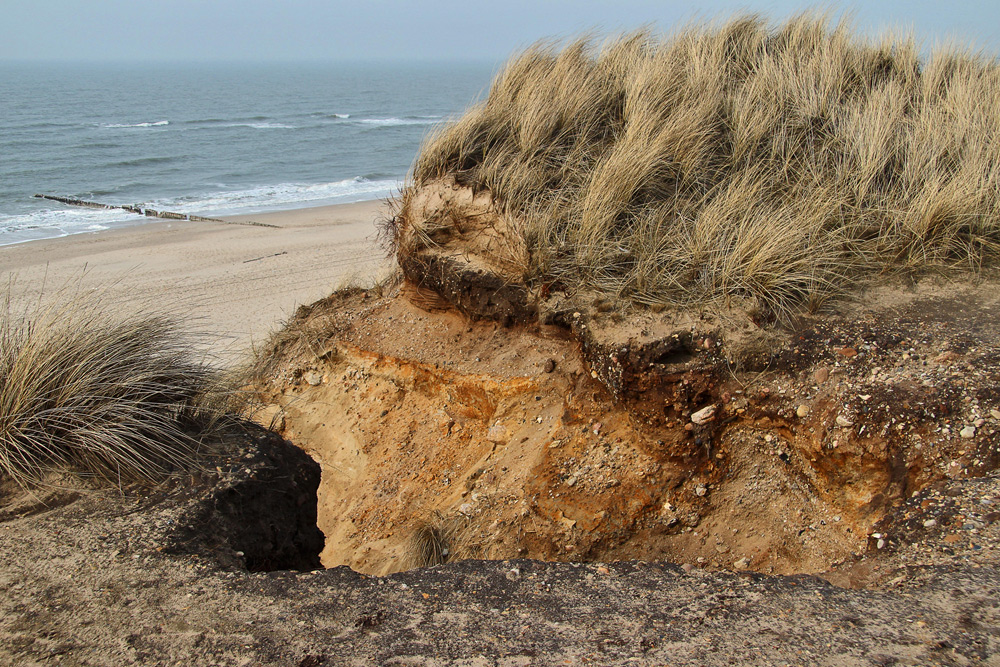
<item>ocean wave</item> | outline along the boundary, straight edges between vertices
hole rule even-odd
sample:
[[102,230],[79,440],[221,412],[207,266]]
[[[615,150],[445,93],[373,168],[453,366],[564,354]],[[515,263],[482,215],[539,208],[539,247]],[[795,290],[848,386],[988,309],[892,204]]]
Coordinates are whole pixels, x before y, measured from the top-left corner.
[[[122,202],[162,211],[213,216],[234,215],[385,198],[402,185],[398,179],[371,179],[356,177],[338,181],[313,184],[289,183],[215,192],[186,198],[167,198],[146,202]],[[48,208],[18,215],[0,215],[0,246],[32,240],[51,238],[137,224],[151,219],[118,209],[92,209],[67,206],[58,208]]]
[[214,215],[229,215],[287,208],[298,208],[325,203],[341,203],[386,197],[401,185],[397,179],[383,179],[373,180],[362,177],[356,177],[333,182],[313,184],[288,183],[217,192],[203,196],[183,199],[163,199],[144,204],[151,208],[189,214]]
[[98,231],[114,227],[137,223],[146,219],[141,216],[120,210],[91,209],[68,207],[63,209],[45,209],[20,215],[0,215],[0,246],[34,240],[60,237],[78,233]]
[[444,118],[437,116],[435,117],[416,117],[396,118],[398,117],[360,119],[356,121],[361,124],[377,126],[395,126],[418,125],[432,125],[440,123]]
[[204,125],[221,124],[230,122],[230,119],[220,118],[202,118],[198,119],[192,119],[183,121],[184,124],[189,125],[199,125],[206,124]]
[[88,142],[76,144],[69,148],[87,151],[92,151],[96,150],[120,148],[123,145],[119,142],[113,141],[103,141],[99,142],[95,141],[96,142]]
[[252,122],[248,123],[233,123],[227,124],[223,127],[247,127],[255,129],[297,129],[296,126],[281,123],[271,122]]
[[163,164],[173,162],[178,159],[173,156],[152,156],[147,157],[108,163],[111,167],[138,167],[150,165]]
[[145,122],[130,124],[119,123],[107,124],[99,124],[99,126],[107,129],[126,128],[141,128],[166,126],[171,123],[167,120],[160,120],[162,121],[150,122]]

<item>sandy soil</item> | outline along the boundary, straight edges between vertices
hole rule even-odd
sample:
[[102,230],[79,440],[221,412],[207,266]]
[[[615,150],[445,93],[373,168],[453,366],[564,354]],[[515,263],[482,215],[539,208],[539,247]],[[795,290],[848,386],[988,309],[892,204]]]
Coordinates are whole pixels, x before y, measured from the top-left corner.
[[[1000,479],[996,472],[996,286],[951,301],[917,298],[890,322],[861,316],[827,327],[828,339],[794,338],[788,354],[813,360],[804,366],[787,360],[753,401],[727,403],[753,426],[731,422],[714,433],[724,473],[684,500],[724,515],[729,489],[743,489],[756,512],[787,520],[775,538],[819,552],[832,525],[859,524],[856,516],[822,524],[824,497],[782,492],[777,481],[816,490],[811,458],[833,462],[842,470],[878,471],[879,460],[901,470],[919,442],[928,453],[906,493],[876,505],[884,519],[870,529],[860,557],[844,563],[841,579],[763,574],[756,558],[742,572],[717,571],[711,560],[732,561],[746,552],[735,536],[766,525],[747,513],[689,526],[649,514],[678,545],[665,559],[581,563],[586,551],[567,552],[569,563],[534,560],[469,560],[372,578],[345,567],[311,571],[321,548],[314,522],[338,500],[319,485],[320,467],[280,438],[256,430],[239,436],[203,475],[172,479],[156,488],[92,489],[69,477],[30,494],[0,486],[0,665],[428,665],[941,665],[1000,664],[1000,574]],[[584,545],[595,529],[573,515],[588,496],[610,502],[605,524],[620,520],[647,483],[628,445],[601,443],[625,430],[624,416],[601,417],[602,427],[573,407],[593,411],[607,402],[583,404],[589,391],[580,391],[558,418],[581,427],[554,449],[511,431],[550,393],[518,394],[518,376],[536,361],[530,380],[557,390],[580,361],[558,353],[559,341],[464,321],[453,312],[434,313],[356,293],[355,309],[327,300],[327,324],[340,324],[336,352],[317,356],[289,387],[305,408],[311,391],[351,414],[368,409],[341,437],[368,449],[368,489],[355,489],[343,518],[369,522],[355,527],[359,563],[387,546],[381,531],[407,532],[360,506],[399,511],[391,483],[454,504],[475,524],[492,531],[495,519],[510,520],[495,486],[529,486],[545,494],[524,518],[528,552],[542,555],[544,543]],[[828,400],[850,408],[852,426],[828,429],[841,443],[821,456],[808,446],[831,414],[821,405]],[[894,441],[903,465],[881,458],[884,441],[860,436],[896,418],[906,436]],[[344,479],[328,451],[322,459],[324,484]],[[985,416],[971,439],[954,433],[977,410]],[[490,460],[470,467],[462,458],[481,452],[479,434],[489,442]],[[524,474],[530,454],[543,461],[536,480]],[[818,357],[831,372],[822,383],[812,382]],[[505,428],[482,434],[482,411]],[[911,412],[904,403],[932,408],[936,416]],[[635,525],[645,537],[658,538],[644,519]],[[812,408],[806,417],[791,417],[803,403]],[[683,552],[703,560],[669,562]],[[562,524],[546,515],[562,505]],[[728,527],[727,552],[716,539]],[[379,405],[379,390],[396,398]],[[387,423],[377,439],[375,419]],[[434,329],[452,338],[431,340]],[[753,442],[759,451],[738,451]]]
[[[993,472],[1000,458],[995,321],[1000,311],[995,283],[976,287],[927,281],[914,288],[883,289],[840,314],[815,318],[776,340],[762,367],[737,367],[732,332],[707,314],[694,331],[666,316],[642,316],[633,323],[669,342],[688,338],[685,348],[666,353],[653,345],[657,359],[645,364],[639,335],[623,337],[613,318],[576,317],[573,337],[562,326],[503,326],[487,321],[470,321],[453,310],[428,312],[420,291],[405,284],[396,297],[362,293],[335,295],[302,311],[260,388],[265,407],[257,416],[322,463],[318,524],[328,538],[322,562],[380,576],[426,563],[427,537],[449,552],[428,562],[466,558],[527,558],[563,561],[665,560],[705,568],[782,574],[815,573],[848,586],[866,585],[870,573],[856,564],[897,536],[884,522],[908,500],[944,479],[976,477]],[[609,356],[626,367],[642,367],[635,377],[619,368],[617,385],[601,376]],[[613,331],[619,340],[612,346],[598,343]]]
[[203,222],[156,222],[134,227],[0,247],[0,280],[9,284],[15,303],[25,303],[60,290],[101,290],[102,298],[126,308],[146,307],[170,311],[191,318],[194,328],[222,337],[222,342],[213,344],[213,351],[237,354],[253,341],[259,341],[303,304],[322,298],[351,276],[371,276],[385,255],[376,245],[374,223],[382,203],[373,201],[235,217],[231,221],[254,220],[277,227],[269,227]]

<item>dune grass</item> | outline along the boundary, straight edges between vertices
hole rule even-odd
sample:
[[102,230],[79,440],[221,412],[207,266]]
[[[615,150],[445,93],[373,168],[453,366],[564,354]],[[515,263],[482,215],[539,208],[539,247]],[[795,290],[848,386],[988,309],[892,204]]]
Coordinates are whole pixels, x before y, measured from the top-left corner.
[[805,13],[776,26],[753,14],[720,22],[688,25],[666,39],[642,30],[598,45],[587,37],[563,46],[540,42],[512,59],[493,82],[486,99],[424,142],[403,195],[398,234],[422,223],[406,218],[405,201],[414,189],[446,177],[491,193],[502,214],[509,217],[530,252],[522,277],[532,285],[557,283],[572,289],[595,290],[622,302],[651,305],[686,305],[708,301],[741,302],[776,317],[821,306],[829,299],[887,272],[947,267],[978,268],[996,262],[1000,239],[1000,68],[993,57],[957,47],[939,47],[924,61],[913,37],[888,35],[873,41],[855,35],[848,21],[833,23],[825,14]]
[[212,368],[200,362],[191,342],[173,320],[164,316],[145,314],[118,317],[96,300],[78,297],[64,304],[39,307],[28,313],[16,313],[9,305],[0,311],[0,476],[8,476],[24,487],[40,483],[50,471],[69,471],[116,484],[157,479],[169,473],[197,466],[207,436],[212,435],[220,411],[209,404],[218,379]]
[[468,517],[458,514],[447,514],[435,509],[427,518],[418,520],[405,546],[402,563],[406,569],[426,567],[462,560],[488,557],[481,545],[473,538],[474,524]]

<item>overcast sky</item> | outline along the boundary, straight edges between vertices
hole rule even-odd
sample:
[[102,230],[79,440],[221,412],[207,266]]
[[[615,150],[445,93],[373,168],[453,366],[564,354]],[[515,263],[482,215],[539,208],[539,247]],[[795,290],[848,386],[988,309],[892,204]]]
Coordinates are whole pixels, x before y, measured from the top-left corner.
[[[640,0],[493,0],[485,3],[477,0],[354,0],[350,2],[315,0],[4,0],[0,30],[0,60],[167,61],[446,60],[501,61],[514,51],[544,37],[564,37],[587,30],[614,32],[647,24],[663,32],[692,17],[708,18],[746,8],[779,19],[808,7],[810,3],[785,1],[759,2]],[[953,1],[896,1],[831,4],[837,11],[853,9],[858,29],[875,33],[887,27],[912,28],[927,47],[949,38],[972,43],[994,54],[1000,51],[1000,0]]]

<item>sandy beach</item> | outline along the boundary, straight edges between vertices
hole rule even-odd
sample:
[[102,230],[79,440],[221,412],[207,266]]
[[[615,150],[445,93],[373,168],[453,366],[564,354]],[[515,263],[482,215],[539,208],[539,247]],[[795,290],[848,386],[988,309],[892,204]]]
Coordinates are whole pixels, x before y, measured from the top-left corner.
[[15,307],[62,290],[100,291],[101,297],[125,308],[145,308],[181,315],[198,331],[219,337],[212,350],[225,356],[237,355],[281,324],[299,306],[322,298],[349,279],[371,278],[385,262],[383,251],[377,246],[375,220],[383,202],[381,200],[232,217],[229,221],[252,220],[277,227],[266,227],[207,222],[159,221],[131,227],[0,247],[0,275],[9,288]]

